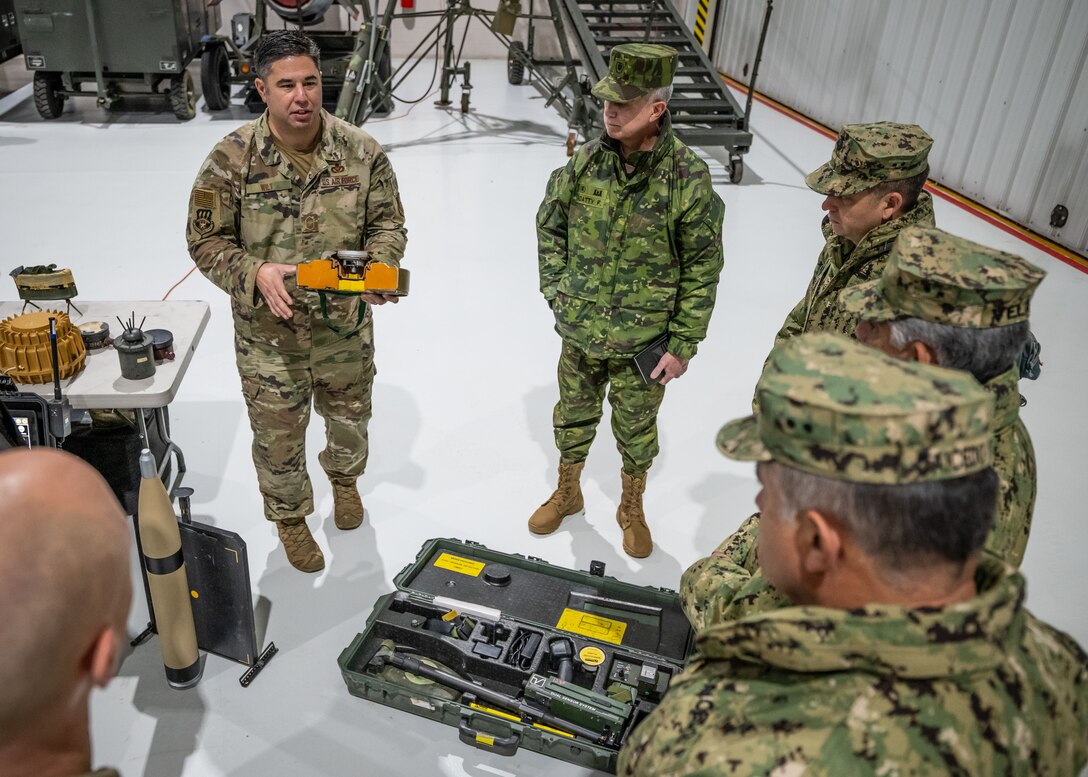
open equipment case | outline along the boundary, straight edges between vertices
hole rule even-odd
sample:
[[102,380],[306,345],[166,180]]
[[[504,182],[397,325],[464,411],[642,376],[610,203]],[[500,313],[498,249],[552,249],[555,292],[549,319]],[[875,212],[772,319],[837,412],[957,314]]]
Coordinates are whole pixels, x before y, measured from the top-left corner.
[[569,762],[614,773],[618,751],[637,723],[657,706],[671,679],[682,670],[695,638],[674,591],[633,585],[604,576],[604,564],[593,561],[590,573],[556,567],[540,559],[494,551],[470,541],[435,539],[426,542],[415,559],[393,579],[397,590],[378,599],[364,629],[339,656],[338,663],[350,694],[454,726],[462,743],[507,756],[525,748]]

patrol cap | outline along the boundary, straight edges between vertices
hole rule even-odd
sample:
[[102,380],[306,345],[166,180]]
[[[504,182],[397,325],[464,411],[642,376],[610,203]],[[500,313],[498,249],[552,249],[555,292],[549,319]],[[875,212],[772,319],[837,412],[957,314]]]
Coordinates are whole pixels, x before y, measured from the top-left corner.
[[883,275],[877,279],[861,283],[842,292],[839,300],[844,309],[869,320],[885,321],[906,317],[914,317],[933,323],[972,328],[986,328],[1010,325],[1028,320],[1031,298],[1046,272],[1020,257],[987,247],[936,228],[911,227],[901,231],[890,253]]
[[864,191],[882,183],[910,178],[926,170],[928,154],[934,140],[918,125],[880,122],[879,123],[844,125],[838,136],[831,160],[805,177],[806,184],[816,192],[827,195],[844,196]]
[[849,482],[896,485],[952,479],[983,470],[991,465],[991,428],[994,412],[993,396],[965,372],[894,359],[837,333],[811,333],[783,340],[772,351],[755,390],[761,413],[727,423],[717,435],[717,446],[726,457],[746,461],[774,461],[810,473]]
[[619,103],[631,102],[640,98],[654,90],[671,84],[677,67],[677,51],[669,46],[647,43],[620,44],[610,51],[609,74],[592,88],[593,95],[604,100]]

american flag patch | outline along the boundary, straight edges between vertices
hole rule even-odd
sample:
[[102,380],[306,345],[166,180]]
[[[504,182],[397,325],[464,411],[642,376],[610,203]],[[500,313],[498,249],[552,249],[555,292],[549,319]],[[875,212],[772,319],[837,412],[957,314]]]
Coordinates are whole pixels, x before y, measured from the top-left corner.
[[216,207],[216,193],[212,190],[199,188],[194,190],[193,197],[193,204],[198,208],[207,208],[211,209]]

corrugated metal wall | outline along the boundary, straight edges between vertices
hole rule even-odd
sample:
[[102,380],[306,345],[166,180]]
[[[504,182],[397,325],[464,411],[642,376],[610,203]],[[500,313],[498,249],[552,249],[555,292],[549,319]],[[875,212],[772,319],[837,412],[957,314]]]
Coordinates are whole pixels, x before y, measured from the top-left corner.
[[[886,120],[921,124],[936,140],[930,159],[934,179],[1079,252],[1088,254],[1088,0],[776,0],[757,84],[758,90],[835,129],[845,123]],[[722,0],[728,3],[715,35],[716,63],[725,73],[747,84],[766,0]],[[1051,211],[1059,203],[1069,209],[1068,223],[1060,229],[1050,227]]]

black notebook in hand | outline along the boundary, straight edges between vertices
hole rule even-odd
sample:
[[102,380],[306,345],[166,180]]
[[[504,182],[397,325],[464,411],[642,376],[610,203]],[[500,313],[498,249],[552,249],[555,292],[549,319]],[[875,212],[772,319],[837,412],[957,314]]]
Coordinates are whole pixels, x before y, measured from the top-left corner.
[[655,380],[650,378],[651,374],[667,351],[668,334],[666,333],[656,339],[633,357],[637,368],[646,384],[657,383],[661,377],[660,373]]

